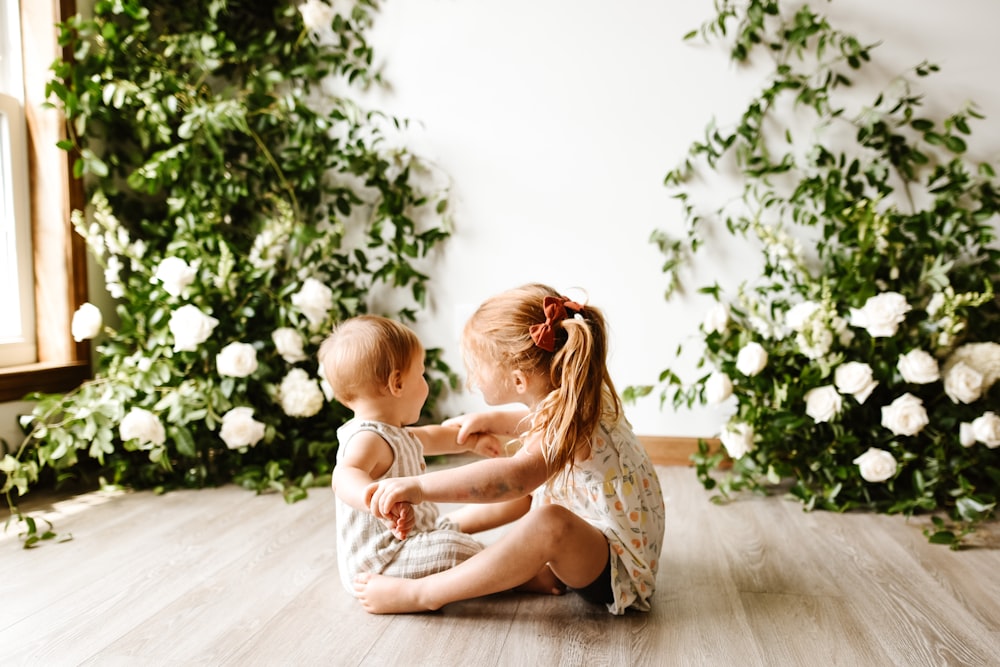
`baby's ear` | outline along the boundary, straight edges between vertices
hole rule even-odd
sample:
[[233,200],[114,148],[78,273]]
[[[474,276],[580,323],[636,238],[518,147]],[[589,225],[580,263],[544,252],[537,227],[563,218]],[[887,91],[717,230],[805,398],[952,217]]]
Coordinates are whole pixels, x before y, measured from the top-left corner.
[[395,369],[390,375],[387,386],[389,393],[395,397],[398,397],[402,391],[402,373]]

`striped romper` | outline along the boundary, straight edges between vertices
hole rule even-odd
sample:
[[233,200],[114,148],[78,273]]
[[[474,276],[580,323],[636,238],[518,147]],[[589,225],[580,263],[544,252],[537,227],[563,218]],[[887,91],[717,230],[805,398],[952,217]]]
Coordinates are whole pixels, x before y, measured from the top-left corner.
[[[354,595],[353,580],[357,574],[365,572],[408,578],[419,578],[451,568],[483,549],[483,544],[457,528],[457,524],[445,517],[440,517],[437,504],[425,502],[413,506],[416,522],[411,534],[403,541],[398,540],[383,523],[368,512],[360,511],[336,498],[338,568],[342,584]],[[388,443],[394,454],[393,464],[380,479],[421,475],[425,468],[422,443],[408,429],[374,421],[353,419],[338,429],[338,464],[342,461],[355,434],[363,430],[376,432]]]

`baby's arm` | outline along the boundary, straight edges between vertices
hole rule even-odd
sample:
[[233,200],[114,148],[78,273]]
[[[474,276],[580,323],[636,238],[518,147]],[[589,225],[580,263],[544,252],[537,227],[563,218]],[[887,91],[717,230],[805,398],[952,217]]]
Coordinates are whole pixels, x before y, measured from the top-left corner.
[[528,495],[548,478],[548,468],[537,446],[530,445],[511,457],[483,460],[454,468],[436,471],[419,476],[387,479],[369,486],[366,495],[370,510],[376,517],[390,517],[399,503],[419,503],[424,501],[489,503],[515,499]]
[[[343,460],[336,465],[333,472],[333,487],[338,498],[355,509],[370,512],[366,499],[366,488],[387,471],[394,460],[393,452],[386,442],[376,432],[362,431],[351,437],[350,446]],[[399,539],[404,539],[413,526],[414,516],[411,508],[400,505],[387,514],[379,516]]]

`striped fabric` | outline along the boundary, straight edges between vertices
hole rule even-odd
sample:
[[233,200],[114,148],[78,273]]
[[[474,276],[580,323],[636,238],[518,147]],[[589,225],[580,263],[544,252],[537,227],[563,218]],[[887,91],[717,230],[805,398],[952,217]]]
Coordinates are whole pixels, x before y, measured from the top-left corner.
[[[338,566],[342,583],[349,592],[354,593],[352,583],[357,573],[368,572],[410,578],[419,578],[451,568],[483,549],[483,545],[468,534],[460,532],[452,521],[439,515],[438,507],[433,503],[422,503],[414,506],[416,525],[405,541],[398,540],[384,524],[367,512],[360,511],[336,498]],[[363,430],[376,432],[387,442],[394,454],[394,462],[382,478],[420,475],[425,469],[422,445],[418,439],[406,429],[379,422],[354,419],[338,429],[338,463],[342,461],[350,446],[351,437]]]

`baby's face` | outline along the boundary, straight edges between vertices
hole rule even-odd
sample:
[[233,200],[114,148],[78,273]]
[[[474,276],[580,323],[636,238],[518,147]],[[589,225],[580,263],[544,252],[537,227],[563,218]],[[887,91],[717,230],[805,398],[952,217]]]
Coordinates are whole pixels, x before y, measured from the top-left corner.
[[402,390],[400,397],[405,415],[404,424],[412,424],[417,422],[422,408],[429,394],[429,388],[425,376],[424,353],[422,349],[415,356],[409,367],[402,376]]

